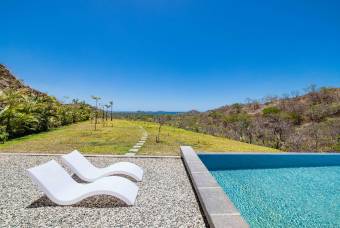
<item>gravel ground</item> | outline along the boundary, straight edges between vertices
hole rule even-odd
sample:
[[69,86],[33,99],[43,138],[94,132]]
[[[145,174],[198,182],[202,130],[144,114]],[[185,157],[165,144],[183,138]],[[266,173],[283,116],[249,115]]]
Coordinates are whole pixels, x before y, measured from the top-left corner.
[[113,197],[105,196],[98,196],[89,198],[74,206],[57,206],[37,190],[25,173],[25,169],[38,165],[52,159],[60,160],[54,156],[0,155],[0,227],[69,227],[73,226],[108,227],[206,227],[192,188],[181,160],[173,158],[125,158],[91,157],[90,160],[99,167],[103,167],[117,161],[131,161],[143,167],[145,172],[143,182],[137,184],[140,188],[135,206],[128,207]]

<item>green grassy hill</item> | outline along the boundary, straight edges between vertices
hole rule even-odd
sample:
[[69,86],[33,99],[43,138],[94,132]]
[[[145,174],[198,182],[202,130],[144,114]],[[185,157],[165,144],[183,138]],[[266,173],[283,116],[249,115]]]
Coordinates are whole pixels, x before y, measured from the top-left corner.
[[158,124],[138,121],[115,120],[111,122],[107,122],[105,126],[100,123],[97,131],[93,131],[93,125],[88,121],[67,126],[46,132],[27,136],[11,140],[5,143],[0,145],[0,152],[18,152],[41,153],[64,153],[72,150],[77,149],[84,153],[101,154],[124,154],[139,140],[142,135],[142,127],[148,132],[149,136],[148,140],[138,154],[159,155],[179,155],[179,145],[189,145],[198,151],[217,152],[239,151],[260,152],[272,152],[279,151],[274,149],[240,142],[219,137],[197,133],[173,127],[163,126],[161,130],[160,141],[158,144],[155,139],[158,132]]

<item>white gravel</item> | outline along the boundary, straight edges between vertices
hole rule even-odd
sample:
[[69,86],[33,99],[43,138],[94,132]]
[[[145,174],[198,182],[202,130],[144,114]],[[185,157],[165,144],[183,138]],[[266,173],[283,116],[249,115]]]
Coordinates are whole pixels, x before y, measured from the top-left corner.
[[54,156],[0,155],[0,227],[69,227],[73,226],[102,227],[206,227],[191,185],[181,160],[173,158],[127,158],[89,157],[91,161],[99,167],[105,166],[118,161],[131,161],[143,167],[145,174],[143,182],[138,183],[140,189],[135,206],[129,207],[112,197],[100,196],[89,198],[74,206],[57,206],[49,200],[39,191],[35,187],[25,172],[26,169],[40,164],[52,159],[60,160]]

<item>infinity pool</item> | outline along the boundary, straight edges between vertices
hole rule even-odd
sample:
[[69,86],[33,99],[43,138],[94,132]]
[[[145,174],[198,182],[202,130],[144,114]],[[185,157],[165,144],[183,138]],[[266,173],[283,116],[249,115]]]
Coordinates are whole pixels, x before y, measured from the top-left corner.
[[[269,156],[261,155],[247,155],[240,156],[226,155],[214,155],[218,157],[209,157],[209,155],[199,155],[202,160],[233,203],[239,210],[251,227],[340,227],[340,156],[336,155],[332,156],[324,155],[319,156],[315,155],[284,155],[281,158],[280,155]],[[303,167],[304,159],[306,167]]]

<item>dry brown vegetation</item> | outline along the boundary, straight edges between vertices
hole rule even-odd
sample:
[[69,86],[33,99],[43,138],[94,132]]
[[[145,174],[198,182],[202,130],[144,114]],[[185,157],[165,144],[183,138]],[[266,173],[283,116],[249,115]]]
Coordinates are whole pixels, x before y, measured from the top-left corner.
[[[167,125],[173,126],[189,130],[233,139],[244,142],[271,147],[277,149],[288,151],[340,151],[340,88],[317,88],[314,86],[310,86],[301,97],[296,91],[289,95],[285,95],[281,97],[269,96],[260,101],[248,99],[246,104],[235,104],[226,106],[213,110],[205,112],[201,112],[193,111],[177,115],[163,115],[162,117]],[[138,114],[125,116],[121,115],[124,118],[138,119],[158,122],[160,117]]]

